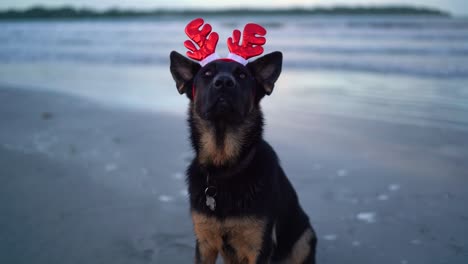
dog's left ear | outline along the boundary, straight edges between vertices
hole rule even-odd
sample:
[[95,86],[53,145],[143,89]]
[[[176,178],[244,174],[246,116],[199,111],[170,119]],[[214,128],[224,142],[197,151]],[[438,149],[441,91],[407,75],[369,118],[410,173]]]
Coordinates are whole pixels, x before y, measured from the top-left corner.
[[282,66],[282,52],[276,51],[263,56],[259,58],[254,61],[247,64],[247,66],[250,70],[256,79],[258,83],[262,85],[264,90],[267,95],[269,95],[273,92],[274,85],[278,78],[281,72]]

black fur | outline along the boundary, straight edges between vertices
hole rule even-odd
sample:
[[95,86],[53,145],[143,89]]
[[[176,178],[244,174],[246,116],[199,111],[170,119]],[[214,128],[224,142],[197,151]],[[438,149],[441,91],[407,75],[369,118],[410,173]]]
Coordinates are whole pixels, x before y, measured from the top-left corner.
[[[264,96],[272,93],[274,85],[281,71],[282,54],[278,52],[268,54],[245,66],[235,62],[215,61],[202,68],[176,52],[171,52],[171,72],[176,82],[179,92],[185,93],[190,100],[189,113],[190,139],[196,155],[187,171],[187,179],[191,211],[216,219],[221,223],[227,219],[257,218],[265,220],[261,249],[255,263],[267,263],[286,260],[291,257],[294,245],[309,228],[313,236],[308,242],[310,249],[303,263],[315,263],[316,236],[305,213],[300,205],[295,191],[280,165],[277,155],[269,144],[263,140],[263,117],[259,103]],[[238,153],[225,162],[216,164],[209,159],[200,161],[204,154],[202,134],[212,130],[216,148],[225,148],[227,132],[242,136],[238,146]],[[205,190],[208,185],[216,188],[216,208],[213,212],[206,204]],[[230,234],[220,234],[223,242],[222,249],[225,255],[236,255],[237,249],[228,243]],[[221,75],[232,76],[235,88],[227,84],[219,88],[219,82],[215,85],[216,78]],[[196,262],[203,263],[197,240]],[[276,245],[273,239],[273,228],[276,233]],[[195,85],[195,97],[192,93],[192,85]],[[207,70],[212,71],[206,75]]]

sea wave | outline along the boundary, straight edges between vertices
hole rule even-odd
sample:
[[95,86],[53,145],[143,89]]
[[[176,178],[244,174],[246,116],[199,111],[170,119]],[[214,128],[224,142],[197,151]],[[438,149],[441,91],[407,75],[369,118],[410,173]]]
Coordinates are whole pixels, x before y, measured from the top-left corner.
[[[274,26],[268,28],[268,40],[267,51],[280,50],[285,54],[285,63],[290,66],[311,69],[357,71],[451,78],[468,78],[468,30],[468,20],[456,18],[403,18],[351,17],[285,18],[279,23],[274,24],[272,18],[265,17],[259,22]],[[102,21],[36,22],[12,23],[0,22],[2,26],[0,33],[0,63],[32,63],[44,61],[82,64],[91,63],[95,64],[168,65],[168,55],[172,49],[184,53],[183,42],[186,38],[182,30],[186,22],[181,19],[157,21]],[[223,39],[229,36],[232,29],[240,26],[239,21],[226,18],[217,18],[212,23]],[[219,54],[227,54],[226,46],[219,44]]]

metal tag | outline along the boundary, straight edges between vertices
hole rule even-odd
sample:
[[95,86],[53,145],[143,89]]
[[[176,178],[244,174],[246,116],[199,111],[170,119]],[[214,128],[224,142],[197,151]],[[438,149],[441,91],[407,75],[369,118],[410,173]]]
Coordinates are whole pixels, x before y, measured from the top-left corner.
[[214,198],[215,197],[212,197],[207,195],[206,198],[206,204],[210,209],[210,210],[214,211],[216,206],[216,202]]

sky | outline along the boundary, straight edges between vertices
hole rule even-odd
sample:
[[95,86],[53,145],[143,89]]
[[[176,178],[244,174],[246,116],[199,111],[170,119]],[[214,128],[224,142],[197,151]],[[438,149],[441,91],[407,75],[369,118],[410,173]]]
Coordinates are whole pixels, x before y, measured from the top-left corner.
[[281,0],[240,0],[232,1],[210,0],[72,0],[0,0],[0,9],[17,8],[26,8],[34,5],[53,6],[60,6],[67,5],[79,7],[90,7],[98,9],[104,9],[114,7],[142,9],[155,8],[211,8],[244,7],[309,7],[322,6],[345,5],[353,6],[354,5],[402,5],[423,6],[439,8],[450,12],[456,15],[468,15],[468,0],[413,0],[409,1],[401,0],[291,0],[287,1]]

